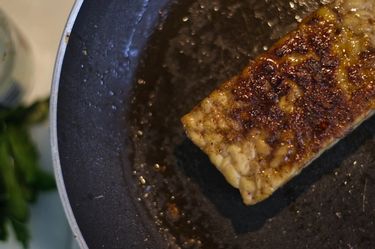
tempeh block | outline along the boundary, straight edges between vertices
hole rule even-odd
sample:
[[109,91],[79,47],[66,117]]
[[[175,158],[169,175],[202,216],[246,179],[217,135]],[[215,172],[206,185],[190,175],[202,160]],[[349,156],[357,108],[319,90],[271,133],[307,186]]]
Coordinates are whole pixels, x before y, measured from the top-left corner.
[[221,85],[189,113],[182,118],[182,122],[189,138],[207,154],[212,162],[232,186],[239,189],[245,204],[252,205],[267,198],[276,190],[301,172],[303,168],[374,113],[375,103],[375,0],[337,0],[331,4],[322,7],[303,20],[297,29],[280,40],[267,52],[259,56],[246,67],[242,73]]

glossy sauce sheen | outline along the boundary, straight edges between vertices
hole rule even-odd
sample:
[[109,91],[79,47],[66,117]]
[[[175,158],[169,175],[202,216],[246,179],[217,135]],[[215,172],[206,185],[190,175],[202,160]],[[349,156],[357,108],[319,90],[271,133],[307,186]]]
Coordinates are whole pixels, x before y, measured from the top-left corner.
[[290,33],[274,45],[271,49],[254,60],[240,75],[225,83],[204,100],[189,114],[182,119],[188,135],[200,148],[208,154],[211,160],[231,185],[239,189],[245,203],[251,205],[263,200],[301,171],[309,163],[355,127],[371,115],[375,107],[375,28],[374,23],[375,13],[375,3],[369,0],[336,1],[332,4],[321,8],[303,21],[296,31]]

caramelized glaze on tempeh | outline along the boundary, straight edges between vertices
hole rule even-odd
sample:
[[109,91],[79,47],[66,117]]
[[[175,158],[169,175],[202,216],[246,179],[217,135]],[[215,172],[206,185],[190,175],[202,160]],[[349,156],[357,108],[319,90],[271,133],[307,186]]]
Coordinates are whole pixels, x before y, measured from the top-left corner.
[[223,84],[182,119],[186,131],[191,140],[205,152],[231,185],[239,189],[245,204],[251,205],[263,200],[296,175],[313,160],[330,147],[347,133],[373,114],[375,106],[375,2],[371,0],[337,0],[333,3],[322,7],[304,20],[295,31],[291,32],[279,41],[267,52],[256,58],[242,73]]

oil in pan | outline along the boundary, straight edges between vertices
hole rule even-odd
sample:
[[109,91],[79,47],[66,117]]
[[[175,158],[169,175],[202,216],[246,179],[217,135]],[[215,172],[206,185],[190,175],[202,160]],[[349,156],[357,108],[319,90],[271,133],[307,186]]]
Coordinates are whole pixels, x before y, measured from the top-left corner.
[[375,248],[375,145],[375,118],[371,119],[325,154],[269,199],[255,206],[249,207],[244,206],[237,191],[231,188],[211,164],[205,155],[186,138],[180,123],[180,118],[221,83],[237,73],[254,57],[267,49],[276,40],[295,27],[307,13],[330,1],[235,0],[215,1],[206,0],[190,1],[185,0],[172,3],[169,9],[159,12],[165,17],[156,32],[151,37],[140,61],[128,119],[131,123],[134,152],[134,176],[139,183],[138,201],[146,207],[158,227],[173,248]]

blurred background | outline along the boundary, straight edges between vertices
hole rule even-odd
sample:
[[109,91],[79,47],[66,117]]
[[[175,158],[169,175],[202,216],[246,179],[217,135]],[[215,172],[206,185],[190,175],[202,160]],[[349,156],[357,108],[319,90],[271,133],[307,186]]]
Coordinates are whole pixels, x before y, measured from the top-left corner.
[[[4,14],[6,21],[10,23],[11,29],[15,29],[17,34],[19,33],[21,38],[21,43],[25,43],[27,48],[27,60],[17,58],[14,63],[19,66],[21,71],[27,69],[27,73],[24,73],[22,81],[24,94],[20,94],[22,102],[28,105],[40,99],[45,99],[49,95],[54,64],[59,43],[64,27],[70,11],[74,3],[74,0],[0,0],[0,9]],[[36,202],[30,205],[30,217],[27,223],[27,227],[31,235],[31,239],[29,245],[29,249],[72,249],[77,247],[73,239],[62,208],[58,194],[56,190],[50,190],[52,191],[42,192]],[[49,132],[48,119],[38,124],[28,127],[29,133],[38,150],[40,166],[46,171],[53,172],[49,140]],[[9,229],[8,242],[0,242],[0,248],[5,249],[19,249],[23,248],[17,240],[13,230]],[[0,51],[3,49],[0,42]],[[0,63],[0,74],[2,65]]]

